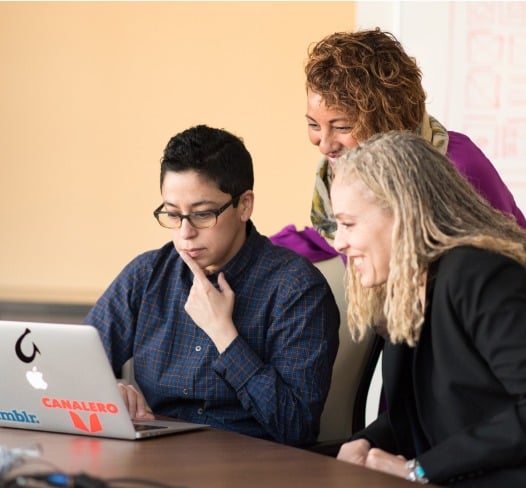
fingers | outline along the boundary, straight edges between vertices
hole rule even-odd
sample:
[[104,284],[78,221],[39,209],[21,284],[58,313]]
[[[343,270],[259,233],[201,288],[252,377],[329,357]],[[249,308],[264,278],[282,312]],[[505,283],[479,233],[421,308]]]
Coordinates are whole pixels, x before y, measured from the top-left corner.
[[342,445],[336,459],[351,463],[364,466],[366,462],[370,448],[370,444],[367,440],[363,439],[360,439],[349,442]]
[[[204,290],[212,290],[213,286],[202,268],[200,268],[196,261],[186,253],[182,252],[180,255],[184,262],[187,264],[194,276],[194,284],[198,284],[202,286]],[[219,291],[234,294],[227,282],[223,272],[218,275],[218,282]]]
[[136,409],[136,402],[134,396],[128,393],[129,391],[126,384],[121,383],[117,383],[122,397],[131,418],[134,418]]
[[359,439],[354,441],[348,442],[342,445],[338,454],[337,459],[351,463],[361,465],[368,468],[388,473],[396,476],[403,477],[407,477],[406,459],[400,455],[394,455],[377,448],[371,448],[370,443],[364,439]]
[[122,383],[118,383],[118,386],[125,404],[132,419],[153,419],[155,418],[152,412],[147,405],[143,395],[132,385],[126,385]]
[[402,456],[392,454],[377,448],[372,448],[368,453],[365,465],[368,468],[405,478],[407,476],[406,459]]
[[185,252],[180,252],[180,256],[190,269],[194,276],[194,280],[202,282],[204,280],[208,281],[208,280],[203,270],[199,266],[196,261],[192,258]]

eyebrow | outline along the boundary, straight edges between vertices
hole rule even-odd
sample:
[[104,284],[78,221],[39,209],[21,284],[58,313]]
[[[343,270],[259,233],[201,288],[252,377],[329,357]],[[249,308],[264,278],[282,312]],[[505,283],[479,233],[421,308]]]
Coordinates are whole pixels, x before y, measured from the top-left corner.
[[[329,123],[340,122],[351,123],[350,119],[347,117],[339,117],[341,118],[337,118],[329,120]],[[307,114],[304,116],[311,121],[317,123],[316,119],[315,119]]]
[[[217,202],[208,200],[203,200],[191,204],[190,207],[192,208],[204,205],[219,205]],[[170,207],[174,208],[178,208],[178,206],[177,205],[170,202],[164,201],[164,205]]]
[[339,212],[339,213],[334,215],[335,219],[356,219],[356,216],[343,212]]

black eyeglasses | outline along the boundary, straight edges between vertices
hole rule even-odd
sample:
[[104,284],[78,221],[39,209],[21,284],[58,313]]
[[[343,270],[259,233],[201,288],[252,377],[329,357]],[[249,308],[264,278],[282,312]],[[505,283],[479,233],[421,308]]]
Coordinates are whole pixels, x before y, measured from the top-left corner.
[[217,217],[221,214],[240,197],[242,192],[234,197],[218,209],[194,212],[186,214],[162,210],[165,204],[161,204],[153,213],[159,224],[163,227],[171,229],[179,229],[182,225],[183,220],[187,219],[194,228],[201,229],[213,227],[217,222]]

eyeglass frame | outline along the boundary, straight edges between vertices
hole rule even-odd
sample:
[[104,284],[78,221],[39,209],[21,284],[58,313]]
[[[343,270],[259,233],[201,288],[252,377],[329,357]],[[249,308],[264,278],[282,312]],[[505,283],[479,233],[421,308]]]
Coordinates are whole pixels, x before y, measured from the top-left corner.
[[[193,228],[198,229],[205,229],[214,227],[217,223],[218,218],[229,206],[234,204],[235,200],[239,198],[244,192],[244,191],[234,196],[227,202],[224,205],[217,209],[213,209],[194,212],[187,214],[183,214],[175,212],[164,211],[160,210],[166,205],[163,203],[153,211],[153,215],[161,227],[171,229],[181,229],[184,219],[187,219],[189,223]],[[199,227],[195,226],[191,219],[193,215],[200,214],[205,213],[210,213],[215,215],[215,221],[212,225],[204,227]],[[177,227],[168,227],[162,224],[159,218],[160,214],[177,214],[180,220],[180,225]]]

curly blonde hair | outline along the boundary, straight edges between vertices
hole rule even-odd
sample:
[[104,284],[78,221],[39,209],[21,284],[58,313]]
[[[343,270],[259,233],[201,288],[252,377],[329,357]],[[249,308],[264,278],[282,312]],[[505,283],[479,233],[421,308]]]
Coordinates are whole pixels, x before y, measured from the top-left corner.
[[405,342],[413,347],[418,341],[424,318],[418,293],[431,262],[450,249],[461,246],[472,246],[505,255],[526,267],[526,231],[519,226],[512,217],[494,209],[472,187],[449,160],[424,139],[410,132],[392,131],[374,136],[337,160],[336,177],[344,184],[353,182],[357,178],[363,182],[368,195],[372,195],[378,204],[393,213],[392,245],[387,282],[382,286],[367,288],[361,286],[359,276],[349,261],[346,278],[348,306],[347,316],[351,333],[355,339],[360,340],[371,325],[386,321],[389,338],[394,343]]
[[309,53],[305,68],[307,88],[321,95],[327,106],[344,112],[354,124],[353,135],[357,141],[363,141],[374,134],[391,130],[416,130],[421,123],[425,112],[425,103],[426,95],[422,85],[422,74],[414,59],[406,54],[402,46],[392,34],[377,29],[354,32],[338,32],[326,37],[309,48]]

